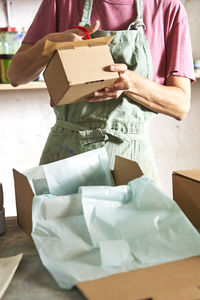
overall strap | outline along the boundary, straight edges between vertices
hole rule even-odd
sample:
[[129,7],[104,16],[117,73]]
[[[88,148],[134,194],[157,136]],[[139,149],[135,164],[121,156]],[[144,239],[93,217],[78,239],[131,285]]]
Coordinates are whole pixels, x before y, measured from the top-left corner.
[[143,0],[135,0],[136,8],[137,12],[137,16],[134,22],[133,22],[129,25],[128,30],[141,28],[145,29],[146,28],[144,23],[143,20]]
[[[143,0],[135,0],[137,13],[137,16],[134,22],[133,22],[129,25],[128,30],[131,30],[132,28],[137,29],[140,27],[144,29],[145,29],[145,26],[143,20]],[[81,22],[79,22],[79,25],[84,26],[90,24],[90,18],[92,11],[93,4],[93,0],[85,0]]]
[[92,11],[93,4],[93,0],[85,0],[85,4],[84,5],[82,17],[81,22],[79,22],[79,25],[83,26],[91,24],[90,23],[90,18]]

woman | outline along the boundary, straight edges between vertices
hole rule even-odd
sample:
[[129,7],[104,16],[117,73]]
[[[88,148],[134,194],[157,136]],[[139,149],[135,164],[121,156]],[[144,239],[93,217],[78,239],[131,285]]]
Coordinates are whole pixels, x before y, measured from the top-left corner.
[[115,34],[115,38],[111,41],[110,48],[115,64],[109,67],[109,71],[119,72],[120,77],[114,84],[100,91],[96,91],[93,96],[84,102],[54,107],[56,122],[50,133],[39,163],[44,164],[76,154],[104,146],[107,150],[112,169],[115,155],[120,155],[138,162],[145,175],[158,182],[158,177],[153,153],[148,136],[148,130],[149,122],[156,113],[163,113],[181,121],[186,115],[190,107],[190,82],[194,80],[193,65],[186,12],[179,0],[67,0],[43,0],[40,7],[19,51],[14,57],[8,72],[8,76],[13,86],[26,83],[37,77],[47,64],[50,58],[41,56],[46,39],[59,42],[83,39],[84,33],[78,28],[72,29],[78,24],[84,26],[92,36],[96,37]]

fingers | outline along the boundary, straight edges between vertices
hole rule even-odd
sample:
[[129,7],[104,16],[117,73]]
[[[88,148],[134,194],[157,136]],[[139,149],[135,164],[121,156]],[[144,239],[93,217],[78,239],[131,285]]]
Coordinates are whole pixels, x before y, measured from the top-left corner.
[[99,97],[92,97],[88,98],[88,102],[96,102],[105,101],[113,99],[113,97],[107,97],[109,96],[105,97],[107,96],[103,96]]
[[[65,31],[61,32],[52,33],[48,35],[48,39],[55,42],[59,42],[78,41],[83,39],[81,38],[85,36],[85,34],[81,29],[77,28],[73,28]],[[97,20],[90,26],[86,26],[85,28],[88,33],[91,34],[97,30],[98,30],[100,23],[100,22],[101,21]]]
[[105,88],[105,92],[107,92],[107,93],[116,91],[121,90],[121,91],[128,90],[130,88],[128,82],[124,81],[119,81],[121,82],[116,82],[116,83],[110,86]]
[[107,92],[104,90],[100,90],[102,91],[98,91],[94,92],[94,95],[88,98],[88,102],[93,102],[109,100],[114,98],[115,99],[119,98],[119,97],[122,93],[123,91],[116,90],[111,92]]
[[[89,25],[84,27],[87,31],[90,35],[91,34],[96,31],[97,31],[100,25],[100,21],[98,20],[96,20],[93,24],[89,26]],[[80,36],[82,37],[86,34],[80,29],[76,28],[74,29],[74,33],[75,33]]]
[[108,67],[109,71],[116,72],[120,72],[118,73],[122,72],[122,73],[128,70],[128,68],[126,64],[115,64],[111,65]]
[[129,86],[128,82],[124,81],[117,81],[119,82],[115,82],[114,84],[107,87],[101,90],[94,92],[93,96],[88,98],[88,102],[93,102],[109,100],[114,98],[115,99],[119,98],[122,93],[126,90],[129,90]]
[[87,26],[85,27],[89,34],[91,34],[96,31],[97,31],[100,25],[100,21],[98,20],[96,20],[91,26]]

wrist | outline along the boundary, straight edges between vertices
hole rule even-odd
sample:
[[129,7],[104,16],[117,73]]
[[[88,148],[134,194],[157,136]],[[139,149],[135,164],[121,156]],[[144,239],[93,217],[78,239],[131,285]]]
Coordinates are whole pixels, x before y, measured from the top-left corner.
[[48,38],[48,35],[47,35],[41,39],[40,40],[36,42],[35,47],[35,49],[36,53],[40,53],[40,55],[38,57],[38,62],[40,66],[41,67],[45,67],[49,61],[52,55],[49,55],[45,56],[44,57],[43,52],[45,45],[45,43]]
[[128,84],[128,90],[126,92],[134,93],[135,89],[136,81],[136,75],[137,75],[134,71],[128,70],[124,73],[124,76]]

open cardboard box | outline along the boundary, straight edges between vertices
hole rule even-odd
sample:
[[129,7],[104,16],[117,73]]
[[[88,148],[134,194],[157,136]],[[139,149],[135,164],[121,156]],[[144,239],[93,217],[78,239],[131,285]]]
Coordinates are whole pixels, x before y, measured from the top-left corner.
[[[14,169],[13,171],[15,188],[16,203],[17,213],[17,218],[19,226],[29,235],[31,235],[32,229],[32,201],[34,193],[30,185],[26,176]],[[123,185],[128,184],[128,182],[139,177],[143,175],[143,174],[139,166],[136,162],[126,159],[122,157],[116,156],[114,170],[111,171],[116,185]]]
[[47,41],[46,50],[42,53],[47,54],[54,50],[52,57],[43,74],[52,101],[55,106],[60,105],[69,104],[75,102],[79,102],[84,100],[95,91],[102,89],[116,81],[119,76],[117,72],[112,72],[106,71],[106,67],[114,63],[111,53],[109,49],[108,45],[113,38],[113,36],[104,37],[72,42],[58,43],[55,45],[53,42]]
[[[190,258],[146,268],[139,269],[132,271],[108,276],[100,279],[78,283],[77,286],[86,299],[91,300],[167,300],[195,300],[200,299],[200,256]],[[31,235],[32,223],[32,199],[34,194],[26,177],[16,170],[13,170],[15,186],[18,224],[27,234]],[[122,185],[126,184],[131,180],[138,178],[143,174],[140,168],[136,162],[117,156],[115,157],[115,166],[112,172],[116,185]],[[175,191],[184,185],[184,180],[179,183],[179,177],[178,178],[178,184],[175,179],[174,184]],[[188,194],[194,188],[190,184]],[[183,175],[174,173],[173,177]],[[200,181],[198,184],[200,190]],[[199,191],[195,189],[195,193]]]
[[173,172],[172,178],[173,180],[173,197],[174,199],[185,214],[187,217],[195,227],[199,230],[200,230],[200,169],[194,169],[192,170],[182,170]]

